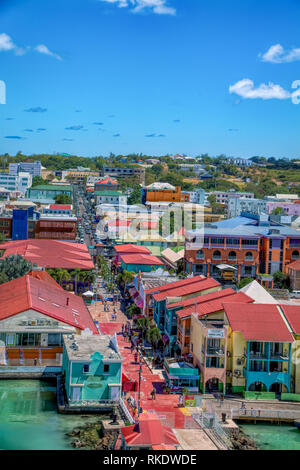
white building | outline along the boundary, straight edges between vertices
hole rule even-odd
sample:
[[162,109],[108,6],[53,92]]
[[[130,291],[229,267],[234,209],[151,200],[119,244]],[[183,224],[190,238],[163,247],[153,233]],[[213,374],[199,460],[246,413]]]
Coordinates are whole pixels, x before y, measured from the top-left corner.
[[244,192],[237,192],[234,190],[230,190],[226,192],[220,191],[215,191],[208,193],[210,194],[214,194],[216,197],[216,202],[220,204],[224,204],[227,205],[228,203],[228,198],[232,196],[245,198],[252,199],[254,198],[254,193]]
[[246,212],[254,214],[259,214],[267,212],[267,204],[266,200],[251,198],[243,197],[231,196],[228,198],[227,213],[229,218],[240,216],[242,212]]
[[0,173],[0,187],[2,187],[9,190],[10,191],[18,191],[25,195],[27,189],[31,187],[32,185],[32,176],[30,173],[20,172],[16,175],[11,175],[7,173]]

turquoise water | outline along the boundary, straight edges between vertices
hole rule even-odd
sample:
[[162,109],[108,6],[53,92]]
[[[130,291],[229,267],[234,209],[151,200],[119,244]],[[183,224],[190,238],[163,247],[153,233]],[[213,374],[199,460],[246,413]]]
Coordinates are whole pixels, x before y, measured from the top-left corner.
[[243,424],[239,425],[242,431],[252,439],[260,449],[265,450],[300,450],[300,431],[296,427],[285,424],[277,425],[266,424]]
[[56,404],[56,387],[54,383],[35,380],[0,380],[0,450],[72,450],[71,439],[64,434],[72,430],[77,426],[81,426],[87,423],[99,421],[99,417],[91,416],[62,415],[57,413]]

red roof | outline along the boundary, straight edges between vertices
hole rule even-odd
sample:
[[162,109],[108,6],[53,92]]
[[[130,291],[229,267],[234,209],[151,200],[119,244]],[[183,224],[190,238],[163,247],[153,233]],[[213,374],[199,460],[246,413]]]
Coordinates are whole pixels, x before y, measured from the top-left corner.
[[136,245],[132,244],[125,244],[121,245],[116,245],[113,247],[116,252],[120,254],[127,254],[125,253],[132,254],[139,253],[146,254],[150,254],[151,252],[149,249],[143,246]]
[[289,268],[296,271],[300,270],[300,260],[297,260],[293,262],[288,265],[287,266],[288,270]]
[[49,208],[55,210],[71,210],[72,206],[71,205],[55,204],[50,204]]
[[[224,310],[223,304],[224,302],[229,303],[252,303],[254,300],[242,292],[238,292],[231,295],[223,297],[197,305],[196,312],[199,316],[203,316],[203,315],[215,313]],[[177,316],[181,317],[181,318],[192,315],[195,311],[195,306],[191,306],[177,312]]]
[[296,335],[300,334],[300,304],[299,306],[295,305],[279,305],[282,310],[292,330]]
[[109,177],[107,177],[102,180],[96,183],[98,185],[114,185],[119,186],[119,183],[115,180],[114,180]]
[[200,275],[198,276],[190,277],[182,280],[169,283],[165,284],[161,286],[157,286],[146,290],[145,291],[146,294],[162,292],[171,288],[180,287],[193,283],[197,282],[201,279],[206,279],[205,276]]
[[238,304],[224,303],[224,307],[227,318],[231,328],[233,331],[242,333],[246,341],[286,342],[293,342],[294,340],[285,323],[276,305],[270,304],[254,304],[248,303],[243,305],[242,307]]
[[74,269],[76,268],[86,270],[94,269],[94,265],[86,245],[69,242],[55,240],[51,240],[33,239],[35,240],[11,241],[1,244],[1,250],[5,250],[4,254],[0,260],[12,254],[15,255],[19,254],[27,260],[38,265],[39,267],[52,268]]
[[204,291],[212,288],[216,288],[220,286],[219,282],[212,278],[203,278],[192,284],[176,288],[173,287],[168,290],[153,295],[153,297],[156,301],[160,301],[168,297],[181,297],[195,293]]
[[50,284],[54,285],[59,288],[62,289],[62,287],[50,276],[46,270],[33,270],[28,273],[28,275],[30,275],[38,279],[49,283]]
[[26,275],[20,278],[15,279],[4,284],[0,285],[0,321],[18,314],[30,309],[32,309],[54,319],[82,330],[88,328],[95,334],[99,333],[88,310],[81,297],[71,294],[57,286],[51,284],[47,281],[43,281],[31,275]]
[[226,289],[213,292],[200,296],[187,299],[177,302],[168,304],[166,309],[171,309],[176,308],[182,306],[180,307],[186,308],[195,305],[195,301],[198,304],[204,303],[213,300],[220,298],[224,298],[224,297],[233,295],[235,292],[233,289],[229,288]]
[[121,260],[127,265],[164,265],[164,263],[157,257],[152,255],[146,254],[124,254],[126,255],[121,255]]
[[153,413],[148,412],[140,415],[139,419],[139,423],[121,428],[121,432],[128,446],[136,446],[140,445],[152,447],[152,446],[171,445],[180,445],[175,435],[170,427],[162,425],[160,419]]

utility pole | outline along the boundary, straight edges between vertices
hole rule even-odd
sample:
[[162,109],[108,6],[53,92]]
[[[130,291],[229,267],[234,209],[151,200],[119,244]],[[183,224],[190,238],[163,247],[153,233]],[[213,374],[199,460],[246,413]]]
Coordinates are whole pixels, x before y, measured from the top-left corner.
[[141,377],[142,371],[142,361],[140,359],[140,352],[138,349],[139,357],[139,378],[138,395],[138,419],[140,415],[140,397],[141,387],[141,383],[142,375]]

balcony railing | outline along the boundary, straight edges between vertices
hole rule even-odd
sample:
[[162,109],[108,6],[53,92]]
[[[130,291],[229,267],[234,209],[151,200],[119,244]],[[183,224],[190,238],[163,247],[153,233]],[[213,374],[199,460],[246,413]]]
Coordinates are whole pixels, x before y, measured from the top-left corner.
[[224,348],[220,347],[207,347],[207,355],[224,356]]

